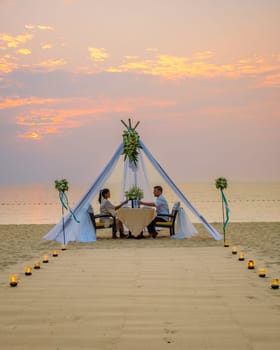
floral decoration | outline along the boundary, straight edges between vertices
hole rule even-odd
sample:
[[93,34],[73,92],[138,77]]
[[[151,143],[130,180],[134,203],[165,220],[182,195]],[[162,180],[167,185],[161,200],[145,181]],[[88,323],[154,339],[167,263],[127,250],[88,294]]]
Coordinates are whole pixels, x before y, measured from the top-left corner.
[[128,191],[125,192],[125,197],[130,200],[132,199],[136,199],[141,200],[144,196],[143,190],[135,185],[134,185],[130,187]]
[[69,187],[68,182],[66,179],[61,179],[63,180],[55,180],[55,187],[59,192],[63,192],[63,193],[67,191],[68,191]]
[[125,156],[124,160],[128,157],[130,161],[134,163],[135,165],[137,164],[139,151],[137,150],[142,147],[141,146],[139,142],[139,134],[132,128],[128,128],[128,129],[124,131],[122,136],[123,136],[124,149],[122,154],[126,155]]
[[227,179],[223,177],[219,177],[221,178],[216,179],[216,188],[222,190],[226,189],[227,187]]

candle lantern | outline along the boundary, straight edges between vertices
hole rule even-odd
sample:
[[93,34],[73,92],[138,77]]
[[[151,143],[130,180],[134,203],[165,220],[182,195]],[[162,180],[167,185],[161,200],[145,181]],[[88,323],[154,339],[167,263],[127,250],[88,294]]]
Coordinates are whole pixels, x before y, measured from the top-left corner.
[[137,199],[131,199],[131,208],[139,208],[139,200]]
[[63,251],[66,250],[66,245],[62,244],[61,247],[62,252]]
[[238,248],[234,247],[232,249],[232,254],[237,254],[237,249]]
[[32,271],[31,267],[27,266],[25,269],[25,275],[30,276],[28,275],[32,275]]
[[11,275],[10,280],[10,286],[13,287],[17,286],[18,282],[17,277],[16,275]]
[[279,287],[279,279],[275,278],[276,279],[272,279],[271,284],[271,288],[274,289],[278,289]]
[[253,260],[249,260],[248,263],[248,269],[254,269],[255,268],[255,264]]
[[49,256],[45,255],[43,257],[43,263],[48,263],[49,262],[48,257]]
[[224,247],[229,247],[230,245],[230,244],[229,240],[225,240],[224,245]]
[[244,253],[242,251],[239,255],[239,261],[244,261],[245,259]]
[[40,269],[40,261],[39,263],[38,261],[34,263],[34,269]]
[[58,251],[57,250],[53,250],[52,255],[53,257],[57,257],[58,255]]
[[266,270],[264,268],[260,268],[258,271],[258,273],[259,277],[263,277],[263,279],[266,275]]

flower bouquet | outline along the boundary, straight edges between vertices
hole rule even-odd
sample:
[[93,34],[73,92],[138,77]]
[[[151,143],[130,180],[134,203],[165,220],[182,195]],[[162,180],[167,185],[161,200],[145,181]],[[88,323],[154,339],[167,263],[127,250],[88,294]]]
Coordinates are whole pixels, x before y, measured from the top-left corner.
[[66,179],[61,179],[63,180],[55,180],[55,187],[59,192],[63,192],[63,193],[67,191],[68,191],[69,187],[68,182]]
[[224,243],[225,248],[226,246],[225,242],[226,234],[226,229],[229,219],[229,211],[230,211],[228,203],[225,195],[223,191],[226,189],[227,189],[228,183],[227,184],[227,179],[223,177],[222,177],[215,179],[215,184],[217,189],[220,190],[221,194],[222,201],[222,205],[223,223]]
[[63,180],[56,180],[54,181],[55,185],[55,189],[58,190],[59,194],[59,198],[62,206],[62,229],[63,233],[64,245],[66,244],[65,230],[64,213],[64,208],[67,209],[68,209],[68,199],[65,193],[69,188],[68,181],[65,179],[61,179]]
[[138,207],[138,201],[142,199],[144,196],[143,190],[137,186],[135,185],[134,185],[130,187],[128,191],[125,192],[125,197],[129,200],[131,200],[132,208]]
[[129,128],[125,131],[123,133],[123,138],[124,148],[123,153],[125,156],[124,160],[128,157],[130,161],[137,165],[138,157],[139,152],[138,149],[141,148],[139,140],[139,136],[135,129]]
[[128,191],[125,192],[125,197],[130,200],[133,199],[137,199],[139,200],[143,198],[144,194],[142,189],[135,185],[134,185],[130,187]]
[[221,178],[218,178],[215,180],[216,188],[222,190],[226,189],[227,187],[227,179],[223,177],[219,177]]
[[69,211],[73,218],[77,223],[81,223],[80,222],[76,217],[74,213],[70,208],[68,198],[65,192],[69,190],[69,187],[68,182],[66,179],[62,179],[60,180],[56,180],[54,181],[55,185],[55,189],[58,190],[59,194],[59,198],[61,203],[62,209],[62,226],[64,242],[64,246],[66,244],[65,231],[64,213],[64,209],[69,210]]

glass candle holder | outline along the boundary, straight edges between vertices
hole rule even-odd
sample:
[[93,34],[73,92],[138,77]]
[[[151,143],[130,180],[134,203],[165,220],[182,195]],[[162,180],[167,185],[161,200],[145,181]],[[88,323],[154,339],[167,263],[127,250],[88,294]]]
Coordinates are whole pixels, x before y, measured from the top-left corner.
[[27,266],[25,269],[25,275],[30,276],[28,275],[32,275],[32,271],[31,267]]
[[57,257],[58,255],[58,251],[57,250],[53,250],[52,255],[53,257]]
[[43,261],[42,259],[43,263],[48,263],[49,262],[48,257],[49,256],[45,255],[43,257]]
[[266,271],[264,268],[260,268],[258,271],[258,276],[264,278],[265,277],[267,272]]
[[229,247],[230,245],[230,244],[229,240],[225,240],[224,245],[224,247]]
[[234,247],[232,249],[232,254],[236,255],[237,253],[237,249],[238,248]]
[[38,261],[34,263],[34,269],[40,269],[40,261],[39,263]]
[[278,289],[279,287],[279,279],[275,278],[276,279],[272,279],[271,284],[271,288],[274,289]]
[[244,261],[245,260],[245,256],[243,252],[242,251],[239,255],[239,261]]
[[255,268],[255,264],[253,260],[249,260],[248,263],[248,269],[254,269]]
[[10,278],[10,286],[13,287],[17,286],[18,282],[17,277],[16,275],[11,275]]

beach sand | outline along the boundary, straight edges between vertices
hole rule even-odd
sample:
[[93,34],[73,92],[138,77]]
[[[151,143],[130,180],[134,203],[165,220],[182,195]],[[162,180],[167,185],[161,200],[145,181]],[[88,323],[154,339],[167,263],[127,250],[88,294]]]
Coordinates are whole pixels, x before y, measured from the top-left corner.
[[[193,349],[278,349],[280,342],[280,289],[274,290],[270,288],[271,278],[280,278],[280,223],[229,223],[226,237],[230,242],[230,247],[225,248],[222,241],[215,241],[200,224],[196,224],[199,234],[189,239],[181,240],[171,240],[166,232],[161,232],[157,239],[130,240],[124,239],[111,240],[110,230],[98,232],[96,243],[70,243],[65,251],[60,251],[60,243],[42,240],[42,236],[51,229],[52,225],[0,225],[0,245],[0,332],[1,348],[8,349]],[[34,264],[35,260],[42,260],[43,254],[49,254],[49,264],[41,264],[41,270],[34,270],[32,276],[24,276],[25,266]],[[9,287],[9,276],[14,272],[19,280],[18,287]],[[232,246],[236,246],[238,251],[245,253],[245,261],[239,261],[238,256],[231,253]],[[267,277],[261,279],[256,271],[263,267],[267,269]],[[247,270],[248,259],[255,260],[255,270]],[[59,249],[59,257],[52,257],[52,249]],[[221,232],[221,223],[212,224]]]

